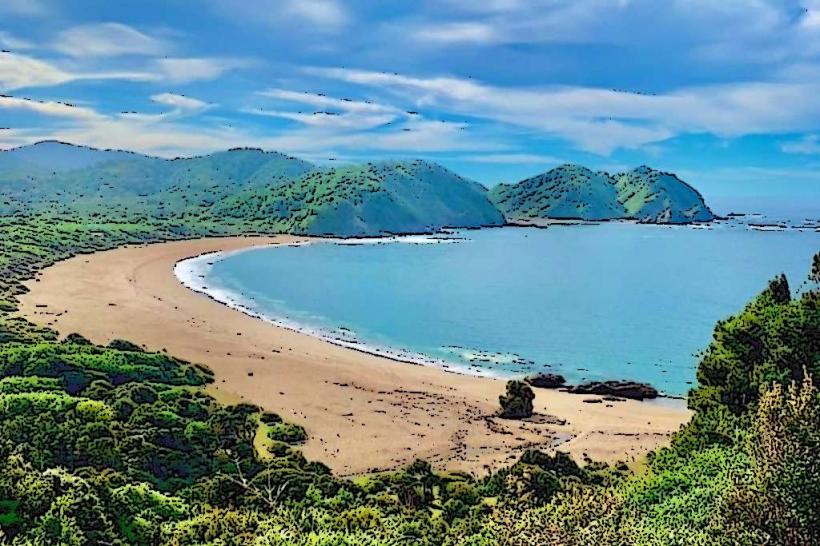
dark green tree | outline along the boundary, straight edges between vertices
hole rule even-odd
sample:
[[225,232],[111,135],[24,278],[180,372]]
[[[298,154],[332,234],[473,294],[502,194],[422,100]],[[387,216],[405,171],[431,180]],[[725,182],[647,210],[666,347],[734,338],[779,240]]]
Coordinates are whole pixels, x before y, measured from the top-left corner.
[[504,418],[517,419],[531,417],[533,413],[533,401],[535,396],[532,390],[526,383],[516,380],[507,381],[506,388],[506,395],[499,396],[499,400],[501,407],[501,411],[500,416]]

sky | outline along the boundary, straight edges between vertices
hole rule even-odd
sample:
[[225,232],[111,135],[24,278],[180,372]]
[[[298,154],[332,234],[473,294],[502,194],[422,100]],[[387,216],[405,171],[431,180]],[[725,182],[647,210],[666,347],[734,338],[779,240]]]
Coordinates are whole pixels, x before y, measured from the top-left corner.
[[643,164],[678,173],[723,209],[777,203],[798,205],[808,212],[820,210],[820,0],[395,0],[119,0],[0,0],[0,150],[48,139],[176,157],[246,146],[279,151],[324,164],[391,158],[431,159],[486,185],[517,181],[569,161],[616,173]]

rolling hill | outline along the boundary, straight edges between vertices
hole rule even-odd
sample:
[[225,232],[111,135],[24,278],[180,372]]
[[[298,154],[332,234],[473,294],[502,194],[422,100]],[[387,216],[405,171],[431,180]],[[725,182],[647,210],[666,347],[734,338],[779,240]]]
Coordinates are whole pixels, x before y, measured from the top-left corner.
[[260,189],[245,190],[215,205],[211,211],[218,216],[247,219],[269,229],[307,235],[369,236],[403,233],[428,233],[447,227],[474,227],[503,225],[504,220],[499,211],[488,201],[486,188],[433,163],[418,160],[369,163],[311,172],[289,182]]
[[282,154],[254,149],[236,149],[192,158],[166,159],[119,151],[106,151],[54,142],[44,142],[0,153],[0,212],[8,213],[47,209],[90,210],[101,209],[101,213],[112,211],[166,215],[180,213],[190,208],[207,206],[244,188],[280,183],[314,169],[311,163]]
[[0,152],[0,215],[46,212],[89,215],[96,220],[139,221],[150,218],[187,224],[203,222],[214,228],[343,236],[374,236],[386,234],[434,232],[443,228],[494,226],[506,223],[535,224],[553,219],[607,220],[627,219],[650,223],[685,223],[710,221],[714,217],[698,192],[672,174],[644,167],[612,176],[577,165],[564,165],[513,185],[500,184],[491,190],[428,161],[386,161],[321,169],[308,162],[276,152],[240,148],[189,158],[165,159],[125,151],[101,150],[50,141]]

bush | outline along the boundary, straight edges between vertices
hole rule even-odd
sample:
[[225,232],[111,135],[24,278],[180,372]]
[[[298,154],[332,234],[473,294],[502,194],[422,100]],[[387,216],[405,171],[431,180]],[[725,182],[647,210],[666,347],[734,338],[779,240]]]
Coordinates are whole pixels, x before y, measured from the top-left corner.
[[513,419],[518,419],[531,417],[533,413],[533,406],[534,394],[531,388],[522,381],[515,380],[507,381],[506,388],[506,395],[501,395],[499,399],[501,410],[500,416],[504,418]]
[[299,425],[281,422],[270,427],[267,434],[269,438],[273,440],[290,444],[297,444],[302,443],[307,440],[307,435],[305,429]]
[[107,346],[108,348],[117,350],[121,351],[136,352],[146,352],[143,348],[129,341],[120,339],[113,339]]
[[66,343],[80,345],[93,345],[90,341],[79,333],[69,333],[62,342]]

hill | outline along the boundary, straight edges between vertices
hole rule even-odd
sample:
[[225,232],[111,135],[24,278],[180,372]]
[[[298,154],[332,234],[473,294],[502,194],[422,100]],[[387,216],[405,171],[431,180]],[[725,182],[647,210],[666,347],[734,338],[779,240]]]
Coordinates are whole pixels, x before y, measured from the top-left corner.
[[0,152],[0,172],[5,172],[12,169],[33,172],[59,172],[86,167],[117,159],[125,159],[137,157],[146,157],[134,152],[115,150],[103,150],[51,140],[46,140],[31,145],[23,146]]
[[142,213],[162,216],[181,213],[191,208],[205,206],[245,188],[279,183],[312,170],[313,164],[283,154],[255,149],[237,149],[196,157],[170,160],[127,152],[98,150],[54,142],[45,142],[0,153],[0,212],[10,213],[20,211],[59,209],[90,211],[106,214]]
[[570,219],[593,220],[629,219],[650,223],[670,223],[679,224],[711,221],[714,217],[698,192],[673,174],[665,173],[643,166],[628,172],[612,176],[605,172],[594,172],[585,167],[577,165],[562,165],[547,172],[527,179],[513,185],[501,184],[492,189],[489,195],[490,199],[511,223],[530,222],[547,219]]
[[246,218],[270,230],[309,235],[370,236],[387,234],[432,232],[446,227],[469,227],[496,226],[504,223],[503,217],[489,201],[485,187],[461,177],[437,164],[417,160],[370,163],[311,172],[289,182],[260,189],[246,190],[215,205],[212,213],[223,217]]
[[713,220],[714,216],[699,192],[673,174],[659,171],[646,166],[641,166],[631,171],[615,175],[615,184],[618,194],[618,201],[623,206],[628,218],[633,218],[643,222],[658,223],[672,223],[676,224],[696,222],[707,222]]

